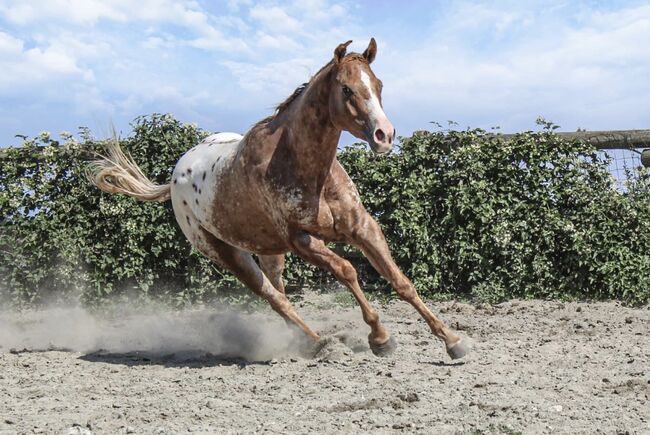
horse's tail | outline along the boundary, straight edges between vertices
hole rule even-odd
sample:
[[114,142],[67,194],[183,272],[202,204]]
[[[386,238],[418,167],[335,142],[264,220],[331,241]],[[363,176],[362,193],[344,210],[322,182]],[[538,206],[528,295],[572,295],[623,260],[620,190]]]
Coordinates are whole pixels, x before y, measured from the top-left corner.
[[111,193],[121,193],[135,198],[141,201],[156,201],[163,202],[170,199],[170,184],[159,185],[149,180],[142,172],[136,163],[124,153],[120,146],[118,139],[115,137],[105,143],[105,154],[98,154],[99,159],[90,163],[87,174],[91,182],[104,192]]

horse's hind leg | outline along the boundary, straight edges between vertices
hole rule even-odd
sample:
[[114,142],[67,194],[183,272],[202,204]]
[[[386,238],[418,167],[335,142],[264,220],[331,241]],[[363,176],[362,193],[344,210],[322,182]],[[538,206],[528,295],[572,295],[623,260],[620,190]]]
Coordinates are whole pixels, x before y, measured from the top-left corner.
[[320,339],[299,316],[285,295],[278,291],[256,263],[251,254],[227,244],[220,240],[199,225],[192,234],[191,241],[199,251],[216,263],[232,272],[236,277],[255,293],[269,302],[272,308],[285,319],[288,323],[293,324],[315,341]]
[[282,278],[283,268],[284,270],[285,257],[283,253],[278,255],[260,255],[258,256],[261,268],[270,281],[277,290],[284,294],[285,292],[284,283]]

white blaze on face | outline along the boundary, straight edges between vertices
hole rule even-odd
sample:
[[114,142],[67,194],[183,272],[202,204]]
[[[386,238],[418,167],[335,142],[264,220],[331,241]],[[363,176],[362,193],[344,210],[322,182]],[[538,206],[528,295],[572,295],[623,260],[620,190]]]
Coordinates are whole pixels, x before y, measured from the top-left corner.
[[370,119],[373,129],[382,124],[389,122],[374,90],[369,75],[364,71],[360,69],[360,77],[361,81],[367,89],[370,96],[370,98],[366,100],[366,104]]

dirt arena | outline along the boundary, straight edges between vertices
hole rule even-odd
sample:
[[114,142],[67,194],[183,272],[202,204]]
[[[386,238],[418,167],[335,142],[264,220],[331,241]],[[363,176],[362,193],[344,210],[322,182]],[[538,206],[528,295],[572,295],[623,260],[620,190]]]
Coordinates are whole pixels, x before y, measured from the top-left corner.
[[488,307],[449,302],[429,304],[438,315],[470,340],[474,351],[464,360],[452,362],[410,306],[398,301],[379,308],[384,322],[400,344],[393,356],[378,359],[369,350],[365,340],[367,330],[358,310],[345,295],[309,293],[295,298],[300,314],[324,336],[325,345],[314,358],[299,357],[284,323],[266,308],[251,314],[205,308],[180,312],[127,310],[109,320],[96,318],[81,309],[53,309],[19,315],[0,312],[0,434],[31,433],[63,434],[294,433],[470,433],[650,433],[650,307],[627,308],[615,303],[579,303],[515,301]]

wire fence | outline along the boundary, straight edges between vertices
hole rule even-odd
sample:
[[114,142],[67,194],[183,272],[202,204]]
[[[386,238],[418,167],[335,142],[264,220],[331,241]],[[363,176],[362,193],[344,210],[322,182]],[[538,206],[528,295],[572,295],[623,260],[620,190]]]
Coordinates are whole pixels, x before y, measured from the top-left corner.
[[[650,129],[640,130],[582,131],[572,132],[556,132],[557,135],[567,140],[580,140],[592,143],[602,154],[603,158],[610,157],[611,161],[608,168],[612,176],[616,188],[621,191],[626,191],[628,186],[635,181],[637,176],[650,169]],[[513,134],[503,134],[502,137],[506,138],[514,136]]]
[[607,150],[601,150],[603,157],[609,157],[611,161],[608,168],[614,179],[618,189],[624,191],[628,183],[638,176],[644,166],[641,158],[643,149],[609,149]]

